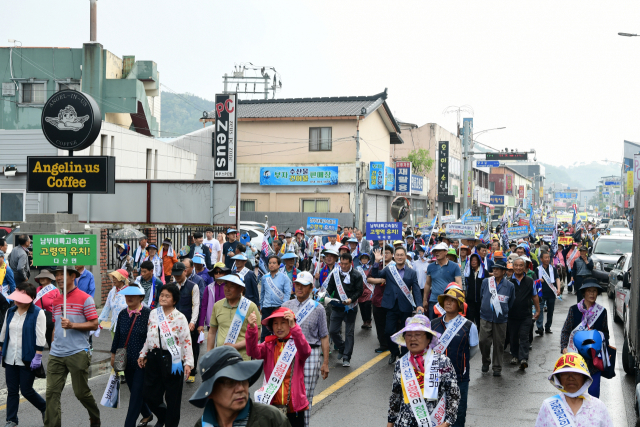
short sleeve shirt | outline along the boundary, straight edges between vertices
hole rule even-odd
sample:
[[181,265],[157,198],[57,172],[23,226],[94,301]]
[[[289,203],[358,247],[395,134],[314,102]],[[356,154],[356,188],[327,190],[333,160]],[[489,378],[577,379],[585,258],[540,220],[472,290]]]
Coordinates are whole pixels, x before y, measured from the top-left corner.
[[[73,355],[83,350],[88,351],[89,347],[89,331],[82,331],[71,329],[66,329],[66,338],[64,335],[64,330],[61,325],[61,321],[64,311],[64,301],[62,293],[53,301],[53,314],[55,325],[55,330],[54,341],[52,342],[50,354],[57,357],[65,357]],[[93,298],[89,295],[76,287],[72,291],[67,294],[67,319],[74,323],[84,323],[98,318],[97,312]]]
[[235,262],[228,254],[230,252],[235,252],[235,249],[239,242],[235,241],[233,243],[227,242],[224,243],[223,248],[223,254],[225,257],[225,266],[230,269],[231,269]]
[[[214,327],[218,328],[216,339],[216,347],[223,346],[227,336],[236,311],[238,304],[237,304],[232,307],[225,298],[215,303],[211,314],[210,323],[210,327]],[[257,317],[257,323],[259,328],[261,325],[261,315],[255,304],[251,301],[241,329],[237,338],[236,342],[244,341],[248,323],[247,320],[251,313],[255,313]],[[246,347],[239,351],[244,361],[252,360],[246,353]]]
[[211,263],[213,264],[217,261],[218,257],[218,254],[221,250],[220,242],[216,239],[213,239],[209,240],[205,239],[202,243],[208,247],[209,247],[211,254]]
[[[300,326],[310,346],[317,346],[321,344],[321,339],[328,336],[328,332],[325,309],[321,304],[318,304],[313,311],[309,314],[305,320]],[[298,312],[309,299],[301,303],[296,298],[283,302],[282,306],[290,309],[297,315]]]
[[454,282],[456,277],[461,277],[461,272],[458,264],[448,260],[447,264],[441,267],[437,262],[434,262],[429,265],[427,269],[427,276],[431,278],[431,293],[429,302],[437,302],[437,297],[442,294],[449,283]]

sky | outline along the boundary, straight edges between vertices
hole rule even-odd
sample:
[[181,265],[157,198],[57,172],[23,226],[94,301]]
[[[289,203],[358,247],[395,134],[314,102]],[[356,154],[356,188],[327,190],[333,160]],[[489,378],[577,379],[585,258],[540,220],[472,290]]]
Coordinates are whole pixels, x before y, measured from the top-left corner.
[[[375,1],[233,1],[157,0],[153,1],[99,0],[98,5],[98,41],[117,56],[136,55],[136,59],[156,61],[164,91],[189,92],[210,100],[222,90],[222,74],[233,72],[234,65],[248,63],[275,67],[280,74],[283,87],[277,98],[372,95],[388,89],[388,104],[397,119],[421,125],[435,122],[455,133],[456,114],[442,114],[448,106],[471,106],[475,132],[498,127],[507,127],[478,135],[478,141],[498,149],[536,150],[538,161],[563,166],[607,159],[621,162],[623,140],[639,141],[640,38],[619,37],[618,32],[640,33],[640,1],[595,2],[575,1]],[[25,46],[79,47],[89,40],[89,0],[58,0],[54,3],[37,0],[22,0],[11,4],[11,19],[4,19],[0,31],[0,45],[9,46],[8,39],[17,39]]]

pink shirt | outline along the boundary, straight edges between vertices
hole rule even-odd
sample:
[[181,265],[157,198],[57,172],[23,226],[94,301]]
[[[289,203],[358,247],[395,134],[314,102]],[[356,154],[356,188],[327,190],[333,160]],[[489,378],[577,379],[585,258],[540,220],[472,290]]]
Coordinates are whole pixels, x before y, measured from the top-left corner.
[[[565,409],[569,417],[571,417],[574,426],[579,427],[609,427],[614,425],[605,405],[602,401],[594,397],[588,395],[576,415],[574,414],[567,404],[565,398],[564,394],[560,393]],[[535,427],[556,427],[556,423],[551,412],[544,402],[536,419]]]

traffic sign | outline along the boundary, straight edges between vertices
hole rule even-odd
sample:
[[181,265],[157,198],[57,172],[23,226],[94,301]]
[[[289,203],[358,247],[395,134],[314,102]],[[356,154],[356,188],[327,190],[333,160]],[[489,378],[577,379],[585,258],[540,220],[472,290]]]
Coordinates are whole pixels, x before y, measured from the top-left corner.
[[484,154],[486,155],[486,160],[528,160],[527,152],[522,153],[516,152],[498,152],[496,153],[488,152]]
[[477,161],[476,162],[476,167],[499,167],[500,163],[499,161],[483,161],[479,160]]

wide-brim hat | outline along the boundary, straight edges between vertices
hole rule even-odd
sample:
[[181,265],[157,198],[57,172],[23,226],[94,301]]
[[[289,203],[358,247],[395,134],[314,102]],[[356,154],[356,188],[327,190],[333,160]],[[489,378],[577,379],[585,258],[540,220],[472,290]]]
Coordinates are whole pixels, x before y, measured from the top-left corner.
[[457,254],[455,249],[453,248],[451,248],[447,250],[447,255],[450,255],[455,257],[457,261],[458,257],[458,254]]
[[393,242],[393,246],[399,245],[403,245],[404,243],[404,242],[400,240],[397,240]]
[[295,317],[295,313],[293,313],[293,311],[288,308],[284,307],[280,307],[272,313],[269,317],[262,319],[262,325],[267,327],[270,331],[271,329],[270,325],[272,320],[276,318],[283,318],[285,313],[290,312],[294,314],[294,319]]
[[444,302],[447,297],[452,298],[458,301],[459,308],[459,312],[464,312],[464,306],[465,300],[464,293],[461,288],[455,287],[450,287],[442,294],[437,297],[438,303],[444,307]]
[[20,303],[29,304],[33,302],[33,300],[30,296],[25,293],[17,290],[13,292],[7,297],[7,299]]
[[406,347],[406,342],[403,334],[408,331],[423,331],[432,335],[432,339],[429,347],[434,348],[438,343],[440,335],[431,329],[431,323],[427,316],[420,314],[416,314],[415,316],[407,318],[405,322],[405,327],[395,334],[391,336],[391,340],[397,344]]
[[203,255],[201,254],[195,254],[193,258],[192,257],[192,261],[194,264],[198,264],[205,265],[206,263]]
[[584,280],[584,281],[579,289],[581,291],[583,291],[589,288],[593,288],[597,289],[599,295],[600,294],[605,290],[601,287],[601,286],[596,278],[590,277],[585,279]]
[[350,248],[348,246],[344,245],[343,245],[339,247],[339,251],[342,250],[346,250],[350,252]]
[[507,268],[507,266],[505,262],[504,263],[504,258],[499,258],[501,259],[497,259],[494,261],[493,268],[500,268],[504,270],[508,269]]
[[39,283],[40,283],[39,279],[43,279],[45,278],[49,279],[53,282],[55,282],[55,278],[53,274],[48,270],[42,270],[39,275],[34,278],[35,281]]
[[331,249],[323,249],[322,252],[323,256],[324,255],[330,254],[335,256],[338,257],[340,256],[335,250]]
[[239,254],[238,254],[232,257],[231,258],[231,259],[236,260],[247,261],[248,259],[245,254],[241,254],[243,253]]
[[347,240],[347,243],[355,243],[357,244],[358,242],[356,238],[351,238]]
[[262,375],[262,370],[263,360],[258,360],[244,361],[238,351],[232,347],[228,346],[222,346],[213,349],[205,354],[199,361],[199,368],[202,378],[202,383],[189,400],[190,403],[199,408],[204,408],[209,398],[215,383],[219,378],[229,378],[236,381],[249,381],[249,386],[253,385]]
[[113,277],[116,280],[120,282],[127,282],[128,280],[128,273],[127,271],[122,269],[118,269],[109,273],[108,275]]
[[214,277],[214,272],[216,269],[220,269],[221,271],[221,273],[230,273],[231,271],[231,269],[226,267],[224,263],[220,262],[214,265],[212,269],[208,271],[208,274],[212,277]]
[[[67,274],[70,272],[75,274],[77,276],[75,277],[80,277],[81,274],[74,268],[70,267],[67,267]],[[64,271],[64,267],[58,267],[53,271],[57,272],[58,271],[62,272]]]
[[242,287],[246,287],[245,284],[239,276],[235,274],[229,274],[219,278],[218,280],[224,282],[230,282]]
[[287,252],[279,259],[283,260],[292,259],[296,259],[297,257],[295,253],[291,252]]
[[119,291],[118,292],[119,295],[124,295],[124,296],[128,295],[137,296],[145,296],[145,294],[144,290],[140,287],[136,285],[131,285],[126,287]]
[[581,354],[568,352],[570,353],[563,354],[555,363],[553,373],[547,378],[553,386],[564,393],[568,393],[561,384],[557,375],[564,372],[573,372],[581,374],[587,377],[585,382],[582,387],[577,393],[580,395],[584,394],[588,389],[593,381],[588,368],[587,364]]

